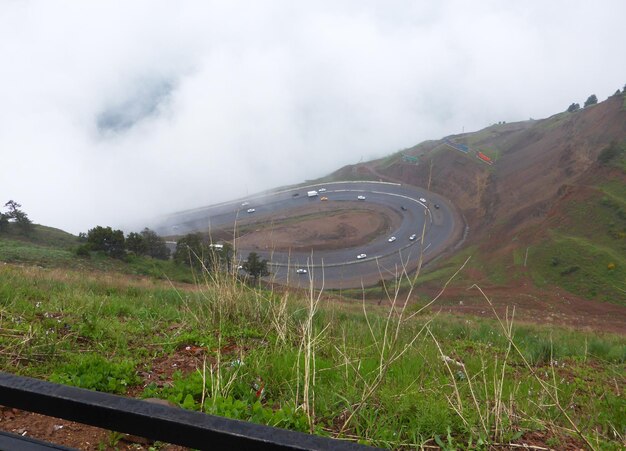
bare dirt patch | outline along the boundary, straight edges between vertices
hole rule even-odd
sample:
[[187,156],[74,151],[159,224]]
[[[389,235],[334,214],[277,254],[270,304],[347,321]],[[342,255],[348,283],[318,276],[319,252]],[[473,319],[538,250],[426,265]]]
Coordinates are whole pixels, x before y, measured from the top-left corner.
[[[515,323],[547,324],[571,328],[588,332],[601,331],[626,335],[626,317],[622,306],[605,302],[592,301],[570,293],[558,287],[542,288],[535,287],[529,278],[524,277],[505,286],[495,286],[491,284],[477,282],[490,299],[499,315],[503,318],[508,310],[509,316],[515,308]],[[492,310],[477,289],[470,288],[474,283],[463,284],[459,283],[448,287],[434,309],[460,316],[467,315],[490,318],[494,317]],[[440,289],[433,286],[428,292],[433,296]]]
[[158,445],[147,439],[119,433],[62,419],[42,415],[30,412],[0,406],[0,429],[11,433],[77,449],[94,451],[107,450],[133,450],[137,451],[155,449],[166,451],[182,451],[188,449],[177,445],[166,444]]
[[281,213],[254,223],[240,225],[241,235],[238,239],[238,246],[247,249],[286,251],[318,251],[362,246],[398,227],[401,221],[401,215],[391,208],[376,204],[361,202],[326,201],[328,202],[316,202],[312,205],[289,211],[289,215]]

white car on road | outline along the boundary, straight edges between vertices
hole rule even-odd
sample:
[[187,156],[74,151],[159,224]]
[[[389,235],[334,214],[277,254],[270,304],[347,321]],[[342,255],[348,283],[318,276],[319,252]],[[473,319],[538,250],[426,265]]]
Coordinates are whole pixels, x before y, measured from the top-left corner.
[[360,259],[364,259],[368,256],[364,253],[362,253],[358,255],[357,256],[356,258],[360,260]]
[[392,243],[392,242],[396,241],[396,237],[394,236],[393,236],[389,238],[388,241],[388,242]]
[[297,270],[296,268],[296,273],[299,274],[306,274],[307,272],[307,270],[303,268],[298,268]]
[[325,188],[322,188],[318,189],[318,192],[325,192],[328,190]]
[[249,208],[247,211],[247,213],[254,213],[256,210],[253,208]]
[[359,200],[365,200],[366,198],[365,196],[361,195],[360,195],[356,198]]
[[418,237],[417,236],[416,234],[412,234],[409,238],[409,240],[413,241],[414,240]]
[[420,202],[425,203],[428,201],[424,198],[422,197],[419,198]]

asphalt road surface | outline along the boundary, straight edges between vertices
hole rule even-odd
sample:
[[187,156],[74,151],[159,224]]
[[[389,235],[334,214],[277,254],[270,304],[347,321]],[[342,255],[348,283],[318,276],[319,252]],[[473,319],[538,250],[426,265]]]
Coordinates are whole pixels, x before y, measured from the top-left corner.
[[[386,235],[380,236],[364,246],[308,253],[268,251],[255,251],[270,262],[271,279],[290,286],[309,287],[311,283],[317,288],[349,288],[372,285],[381,279],[393,278],[405,268],[409,271],[416,269],[421,255],[424,262],[431,260],[450,246],[455,230],[455,216],[448,201],[440,196],[422,189],[410,186],[383,182],[332,182],[288,189],[251,196],[246,198],[172,215],[158,230],[162,234],[182,235],[192,231],[231,226],[242,219],[259,219],[305,205],[309,202],[319,202],[321,196],[327,196],[331,201],[356,200],[358,196],[365,196],[362,202],[377,203],[397,210],[403,216],[400,226]],[[246,259],[250,249],[237,249],[238,257],[241,261]],[[323,189],[327,190],[312,198],[307,197],[307,191]],[[397,238],[393,243],[387,242],[390,235]],[[368,257],[357,260],[357,255],[364,253]],[[305,274],[296,273],[297,269],[307,269]],[[408,239],[413,234],[417,235],[415,240]],[[248,209],[255,209],[249,214]]]

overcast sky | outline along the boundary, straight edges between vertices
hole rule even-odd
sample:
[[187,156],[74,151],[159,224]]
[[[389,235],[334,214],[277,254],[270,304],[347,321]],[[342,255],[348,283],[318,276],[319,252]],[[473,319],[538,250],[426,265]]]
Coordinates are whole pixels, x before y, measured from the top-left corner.
[[428,139],[438,139],[449,134],[477,130],[501,120],[509,122],[549,116],[595,93],[601,101],[626,84],[625,1],[383,1],[129,1],[56,1],[0,0],[0,201],[18,200],[33,221],[77,233],[98,225],[130,228],[143,226],[156,215],[241,197],[258,191],[322,176],[344,165],[388,154]]

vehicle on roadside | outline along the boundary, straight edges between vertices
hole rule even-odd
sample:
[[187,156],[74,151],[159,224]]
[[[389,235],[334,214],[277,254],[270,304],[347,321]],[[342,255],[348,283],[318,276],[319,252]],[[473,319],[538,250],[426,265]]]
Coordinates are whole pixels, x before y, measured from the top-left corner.
[[256,210],[253,208],[249,208],[247,211],[247,213],[254,213]]
[[243,207],[248,206],[249,204],[249,202],[245,201],[247,202],[244,202],[240,205]]
[[360,259],[364,259],[368,256],[364,253],[362,253],[358,255],[357,256],[356,258],[360,260]]
[[321,192],[325,192],[328,190],[325,188],[321,188],[318,190],[321,194]]
[[425,203],[428,201],[424,198],[422,197],[419,198],[420,202]]
[[411,234],[413,235],[409,236],[409,240],[413,241],[414,240],[418,237],[417,236],[416,234]]
[[328,199],[329,198],[324,196],[319,199],[322,201],[327,201]]
[[365,197],[366,196],[361,195],[357,196],[357,199],[360,200],[364,200],[367,198]]
[[295,193],[291,195],[293,196],[291,197],[297,197],[301,194],[297,193]]
[[308,190],[307,195],[309,198],[318,196],[318,192],[314,190],[310,191],[309,192]]
[[307,272],[307,270],[303,268],[298,268],[297,270],[296,268],[296,273],[299,274],[306,274]]
[[438,204],[434,204],[434,208],[437,209],[441,208],[440,207]]
[[407,211],[407,208],[405,206],[401,206],[401,210],[403,211]]
[[396,237],[395,236],[391,236],[388,240],[388,242],[391,242],[389,243],[396,241]]

